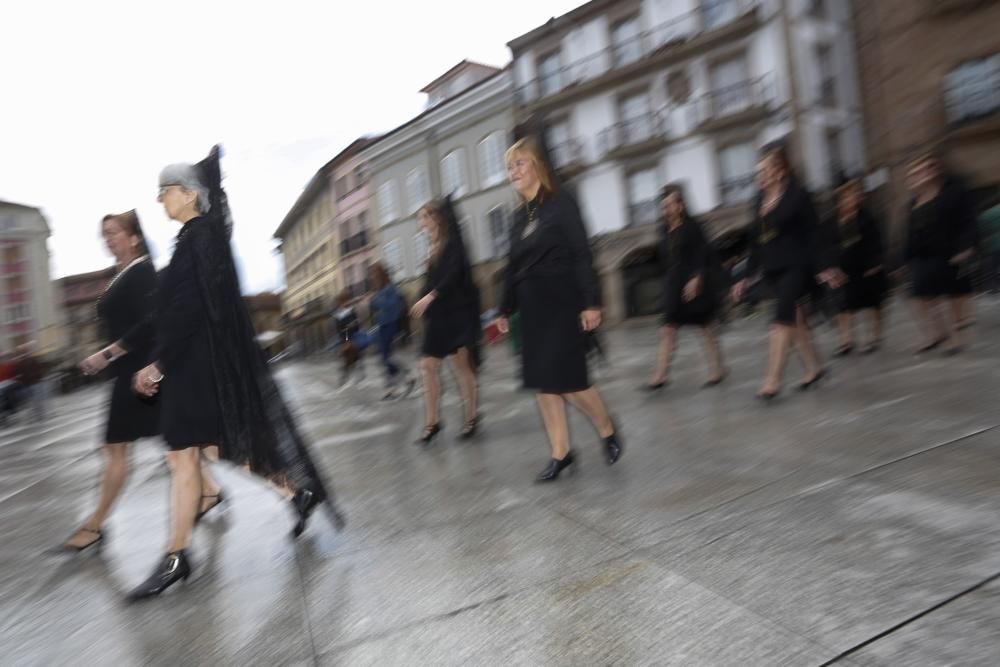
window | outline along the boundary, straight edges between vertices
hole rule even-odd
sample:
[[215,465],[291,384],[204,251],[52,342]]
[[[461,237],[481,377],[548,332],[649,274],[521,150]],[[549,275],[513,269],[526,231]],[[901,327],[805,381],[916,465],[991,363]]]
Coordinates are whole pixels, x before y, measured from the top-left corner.
[[632,17],[614,25],[612,29],[612,39],[615,67],[621,67],[633,63],[641,57],[640,28],[638,17]]
[[828,44],[817,45],[816,56],[820,82],[820,102],[826,106],[836,106],[836,91],[834,74],[835,70],[833,56],[832,46]]
[[648,94],[644,93],[630,96],[621,100],[620,105],[620,116],[622,121],[623,135],[623,143],[628,144],[637,143],[651,138],[653,131],[653,126]]
[[428,238],[426,232],[420,230],[414,237],[414,253],[415,263],[417,267],[423,267],[426,263],[428,258],[429,244]]
[[430,196],[425,172],[423,168],[419,167],[410,171],[407,180],[408,213],[414,213],[430,199]]
[[558,92],[561,88],[560,55],[556,52],[545,56],[540,59],[538,66],[540,85],[542,96],[550,95]]
[[754,185],[755,150],[752,143],[744,143],[727,146],[719,152],[720,179],[720,191],[722,204],[728,206],[743,204],[752,198]]
[[489,187],[503,182],[505,177],[504,152],[504,132],[497,131],[492,133],[480,142],[478,147],[479,155],[479,168],[482,186]]
[[629,216],[630,224],[634,225],[649,224],[655,222],[657,218],[657,201],[658,181],[655,169],[646,169],[631,173],[628,177]]
[[403,256],[401,244],[399,239],[393,239],[385,244],[383,248],[383,256],[387,270],[395,278],[401,277],[403,273]]
[[1000,54],[988,57],[966,62],[956,67],[947,74],[945,80],[945,104],[949,121],[954,124],[987,117],[996,114],[1000,109]]
[[824,18],[826,15],[826,6],[825,0],[807,0],[807,10],[808,14],[815,18]]
[[379,212],[380,222],[384,225],[392,222],[398,218],[398,210],[397,206],[395,185],[393,181],[387,181],[378,187],[377,198]]
[[346,196],[350,191],[347,177],[344,176],[335,180],[335,190],[336,196],[338,200]]
[[744,58],[736,58],[716,64],[711,71],[713,111],[718,114],[727,114],[741,111],[749,107],[750,95],[750,89],[748,80],[748,67]]
[[464,163],[461,149],[456,149],[444,157],[441,162],[442,191],[444,195],[450,194],[456,197],[464,195],[466,190],[463,174]]
[[499,206],[490,210],[487,214],[494,257],[503,257],[508,254],[510,238],[509,221],[503,206]]
[[835,184],[843,167],[841,147],[840,147],[841,133],[839,129],[829,128],[826,132],[826,141],[828,161],[831,171],[831,182]]
[[705,29],[711,29],[719,27],[735,19],[739,14],[739,8],[736,0],[702,0],[701,6]]

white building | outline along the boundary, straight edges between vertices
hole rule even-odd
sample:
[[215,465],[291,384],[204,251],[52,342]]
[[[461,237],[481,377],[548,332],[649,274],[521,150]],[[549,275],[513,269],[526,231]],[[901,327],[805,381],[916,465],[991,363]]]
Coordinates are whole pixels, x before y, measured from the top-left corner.
[[38,208],[0,200],[0,293],[2,313],[0,320],[0,352],[9,353],[22,343],[34,342],[38,353],[52,355],[60,351],[62,334],[55,288],[50,278],[50,259],[47,243],[50,231],[47,221]]
[[365,147],[360,157],[369,165],[371,183],[374,190],[382,256],[395,280],[401,283],[412,299],[420,284],[416,281],[424,274],[428,243],[417,222],[416,212],[426,202],[452,193],[486,309],[496,301],[496,270],[507,250],[509,217],[514,197],[507,182],[503,154],[509,143],[513,116],[510,72],[464,60],[422,90],[429,95],[426,111]]
[[767,141],[787,137],[806,183],[815,190],[827,189],[836,170],[861,171],[865,165],[858,84],[849,2],[842,0],[594,0],[511,41],[517,122],[532,118],[545,122],[554,157],[578,198],[592,235],[605,235],[596,245],[609,319],[649,313],[655,308],[650,272],[641,270],[643,248],[652,242],[657,215],[655,195],[663,183],[684,182],[693,212],[704,217],[713,235],[747,223],[757,149]]

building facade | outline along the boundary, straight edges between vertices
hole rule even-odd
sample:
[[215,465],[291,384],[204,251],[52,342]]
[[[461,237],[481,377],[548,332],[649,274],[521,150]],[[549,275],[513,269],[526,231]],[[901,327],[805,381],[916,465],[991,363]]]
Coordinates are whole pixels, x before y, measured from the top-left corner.
[[57,291],[62,304],[65,324],[63,338],[65,344],[64,357],[71,363],[95,352],[111,341],[103,339],[96,310],[97,303],[115,274],[115,267],[109,267],[103,270],[66,276],[56,281]]
[[1000,3],[975,0],[897,0],[890,2],[856,2],[854,19],[861,76],[868,155],[873,168],[886,175],[885,209],[898,237],[902,235],[903,211],[909,198],[904,181],[906,162],[919,153],[930,149],[940,152],[948,165],[970,181],[981,207],[996,199],[1000,190],[1000,29]]
[[426,265],[428,240],[418,227],[417,209],[432,199],[452,194],[483,301],[483,309],[491,308],[497,301],[498,270],[507,251],[510,212],[515,199],[507,183],[503,154],[510,142],[513,118],[509,71],[463,61],[421,91],[428,94],[428,108],[420,115],[372,143],[362,154],[369,165],[380,237],[380,253],[395,280],[400,283],[410,302],[416,297]]
[[375,140],[364,138],[357,140],[332,162],[331,185],[336,200],[334,226],[340,261],[334,276],[338,292],[347,292],[351,298],[357,298],[366,293],[369,287],[368,269],[378,256],[377,230],[374,224],[369,183],[368,167],[360,152]]
[[10,353],[19,345],[33,341],[39,354],[48,356],[56,354],[62,347],[61,315],[55,288],[50,278],[50,259],[47,243],[50,231],[47,221],[39,209],[15,203],[0,201],[0,306],[2,313],[0,320],[0,352]]
[[559,172],[578,198],[592,236],[610,322],[656,311],[659,286],[650,262],[658,214],[655,195],[666,182],[683,182],[692,211],[704,219],[712,236],[747,224],[757,151],[762,144],[775,139],[786,139],[806,183],[816,191],[828,188],[839,170],[862,171],[865,167],[864,139],[860,119],[860,97],[848,3],[800,0],[594,0],[511,41],[517,122],[542,123]]

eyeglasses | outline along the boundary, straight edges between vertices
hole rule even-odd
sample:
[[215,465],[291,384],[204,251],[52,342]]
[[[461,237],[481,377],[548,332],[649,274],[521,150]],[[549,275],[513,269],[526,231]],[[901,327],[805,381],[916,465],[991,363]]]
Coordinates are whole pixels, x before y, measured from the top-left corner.
[[179,187],[179,184],[166,184],[159,187],[159,196],[164,196],[168,190],[173,187]]

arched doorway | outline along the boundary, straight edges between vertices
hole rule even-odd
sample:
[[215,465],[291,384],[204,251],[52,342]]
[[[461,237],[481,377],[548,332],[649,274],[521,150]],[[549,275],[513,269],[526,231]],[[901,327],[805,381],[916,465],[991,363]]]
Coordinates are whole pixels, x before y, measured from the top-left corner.
[[663,268],[657,259],[655,246],[644,246],[629,252],[620,264],[623,282],[625,310],[625,318],[631,318],[656,314],[661,311],[663,294]]

